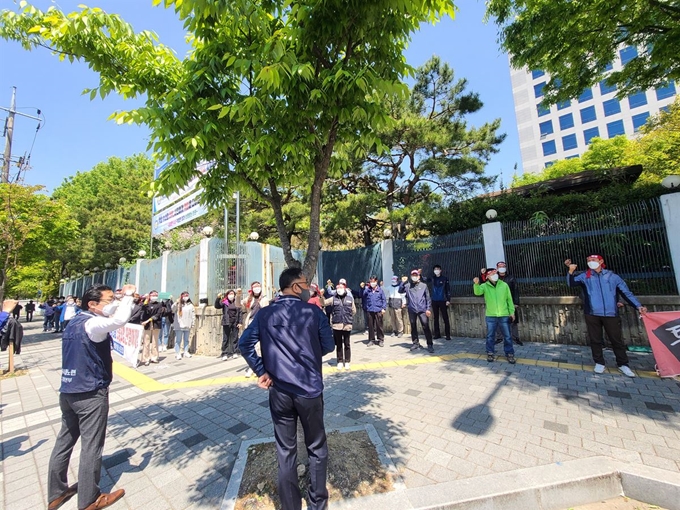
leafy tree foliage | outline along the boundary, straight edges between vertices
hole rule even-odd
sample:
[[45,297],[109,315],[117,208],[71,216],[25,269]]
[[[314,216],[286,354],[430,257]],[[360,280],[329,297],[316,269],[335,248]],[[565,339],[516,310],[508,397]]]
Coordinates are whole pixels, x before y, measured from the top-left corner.
[[[420,227],[422,221],[443,202],[447,203],[469,197],[476,191],[493,183],[494,179],[483,174],[490,155],[495,154],[506,135],[498,133],[501,119],[476,127],[468,126],[467,117],[481,109],[483,104],[476,93],[466,91],[467,83],[465,79],[455,80],[453,69],[437,57],[433,57],[416,71],[416,82],[406,98],[387,97],[385,102],[393,121],[378,132],[381,145],[390,149],[385,151],[369,151],[363,165],[352,167],[342,181],[345,189],[349,194],[360,193],[340,211],[357,215],[365,243],[372,241],[371,232],[387,223],[395,238],[402,239]],[[387,212],[380,220],[377,215],[381,209]]]
[[116,121],[143,123],[150,127],[153,150],[164,157],[178,157],[159,182],[160,192],[172,191],[188,182],[200,161],[216,161],[214,168],[201,179],[206,202],[220,206],[233,189],[248,191],[271,206],[288,265],[294,265],[283,215],[282,187],[301,186],[309,196],[309,232],[304,271],[310,277],[316,269],[319,247],[322,188],[329,175],[340,172],[344,163],[335,150],[342,144],[381,145],[373,132],[389,123],[383,97],[406,92],[401,78],[410,70],[402,55],[410,36],[424,22],[433,22],[445,14],[454,15],[452,0],[373,0],[292,0],[215,2],[204,0],[164,0],[165,7],[173,5],[191,37],[193,52],[182,61],[147,32],[136,33],[119,17],[92,7],[67,15],[53,8],[44,13],[27,5],[20,14],[4,10],[0,16],[0,37],[21,41],[27,49],[45,45],[58,51],[62,58],[85,60],[100,77],[100,85],[90,95],[116,93],[129,97],[145,94],[145,107],[115,115]]
[[2,183],[0,187],[0,302],[4,298],[6,286],[15,290],[21,287],[21,273],[18,269],[51,259],[51,254],[62,250],[76,239],[78,233],[77,224],[71,217],[70,209],[63,203],[52,200],[41,192],[43,186],[25,186],[13,183],[9,184]]
[[622,46],[637,47],[638,55],[621,68],[606,75],[608,84],[617,86],[621,98],[625,95],[661,85],[670,80],[680,80],[680,60],[677,55],[680,44],[680,6],[676,1],[653,0],[598,0],[583,2],[568,0],[490,0],[487,4],[487,16],[495,18],[500,28],[501,47],[510,53],[513,67],[545,70],[553,79],[545,86],[546,101],[551,103],[578,97],[583,90],[602,80],[609,64],[614,60]]
[[53,193],[53,197],[66,204],[79,224],[81,234],[80,241],[53,255],[62,265],[62,273],[65,277],[72,272],[86,270],[98,266],[103,268],[105,263],[116,264],[121,255],[131,260],[140,249],[149,250],[151,230],[151,199],[148,195],[149,184],[153,178],[153,164],[145,155],[135,155],[122,159],[113,157],[86,172],[78,172],[64,181]]

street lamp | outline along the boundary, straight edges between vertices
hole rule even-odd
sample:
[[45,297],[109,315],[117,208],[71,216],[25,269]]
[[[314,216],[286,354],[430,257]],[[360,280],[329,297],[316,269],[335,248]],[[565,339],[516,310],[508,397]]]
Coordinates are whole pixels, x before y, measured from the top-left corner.
[[118,262],[119,262],[120,265],[124,264],[128,261],[127,260],[125,257],[121,257]]
[[486,211],[485,215],[488,220],[493,220],[497,218],[497,211],[493,209],[490,209]]
[[392,231],[390,228],[386,228],[383,233],[385,239],[388,239],[392,237]]
[[107,269],[111,268],[111,263],[107,263],[109,262],[105,263],[104,267]]
[[212,227],[208,226],[205,226],[202,230],[204,236],[208,237],[208,238],[212,236],[214,231]]
[[248,237],[251,241],[257,241],[259,238],[259,234],[255,231],[254,231],[250,233]]
[[83,275],[89,275],[90,273],[90,271],[89,270],[85,270],[83,273],[85,274]]
[[144,258],[147,254],[148,253],[144,250],[139,250],[138,255],[140,258]]
[[98,272],[99,272],[100,268],[98,267],[94,267],[93,270],[95,273]]
[[666,188],[671,189],[680,188],[680,175],[670,175],[666,177],[661,181],[661,185]]

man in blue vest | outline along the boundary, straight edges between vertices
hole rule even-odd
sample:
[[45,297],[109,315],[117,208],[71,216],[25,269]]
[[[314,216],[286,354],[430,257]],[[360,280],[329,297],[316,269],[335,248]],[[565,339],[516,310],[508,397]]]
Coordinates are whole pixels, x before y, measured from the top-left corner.
[[[324,408],[323,395],[322,357],[334,350],[335,344],[330,326],[326,316],[318,306],[307,303],[310,297],[309,285],[301,269],[293,267],[283,271],[279,277],[280,296],[276,301],[260,310],[239,340],[239,348],[245,360],[258,378],[258,386],[269,391],[269,402],[277,446],[278,472],[278,493],[283,507],[287,510],[300,510],[302,501],[297,472],[297,423],[298,417],[302,425],[309,457],[310,483],[308,490],[309,510],[324,510],[328,508],[328,491],[326,486],[328,450],[323,415]],[[260,341],[262,357],[257,356],[255,346]]]
[[[99,485],[109,406],[109,386],[112,379],[111,332],[125,325],[129,318],[133,307],[133,295],[136,289],[134,285],[126,285],[123,289],[125,297],[119,301],[115,300],[112,288],[97,283],[83,294],[81,307],[82,311],[69,322],[62,339],[62,374],[59,400],[62,413],[62,426],[57,438],[49,463],[48,482],[48,510],[56,510],[78,492],[78,509],[96,510],[110,506],[125,495],[123,488],[111,493],[101,493]],[[69,486],[67,479],[68,467],[72,451],[79,437],[81,438],[81,452],[77,484]]]

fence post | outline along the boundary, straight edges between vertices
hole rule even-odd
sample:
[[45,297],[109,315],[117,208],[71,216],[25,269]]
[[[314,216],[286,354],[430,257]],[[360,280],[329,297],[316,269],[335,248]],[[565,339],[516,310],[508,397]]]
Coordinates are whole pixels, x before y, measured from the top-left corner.
[[[141,269],[141,265],[142,259],[136,259],[135,268],[135,285],[139,290],[140,279]],[[148,289],[144,291],[147,292],[151,289]]]
[[495,267],[497,262],[501,261],[505,261],[505,256],[503,243],[502,226],[501,222],[494,222],[492,223],[487,223],[482,225],[485,253],[486,267]]
[[680,237],[677,232],[680,232],[680,192],[668,194],[660,196],[663,215],[666,227],[666,234],[668,239],[670,254],[678,292],[680,295]]
[[168,257],[170,252],[171,251],[167,250],[162,252],[162,256],[161,279],[161,292],[167,292],[167,265]]
[[209,270],[208,263],[209,260],[208,255],[210,238],[204,238],[200,241],[199,252],[199,304],[203,304],[207,303],[208,293],[208,274]]
[[393,268],[394,261],[393,246],[393,239],[386,239],[381,242],[382,269],[383,273],[382,276],[382,280],[387,287],[390,284],[394,269]]

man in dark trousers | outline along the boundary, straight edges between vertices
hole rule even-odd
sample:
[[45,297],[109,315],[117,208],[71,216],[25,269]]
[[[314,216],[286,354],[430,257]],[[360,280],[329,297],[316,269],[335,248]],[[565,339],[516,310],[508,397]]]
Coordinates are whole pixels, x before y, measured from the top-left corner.
[[433,339],[429,324],[429,318],[431,315],[431,301],[429,291],[427,285],[421,281],[421,270],[415,269],[411,271],[411,280],[409,283],[407,277],[402,277],[402,282],[399,289],[399,292],[406,295],[408,303],[407,307],[411,329],[412,345],[410,349],[412,351],[418,350],[422,347],[419,342],[417,326],[417,322],[420,321],[427,341],[427,348],[430,353],[434,353]]
[[374,344],[383,347],[384,343],[383,318],[387,305],[386,297],[381,287],[379,286],[377,277],[374,275],[369,278],[369,284],[363,288],[363,301],[366,306],[368,322],[368,345]]
[[[99,485],[109,406],[109,386],[112,379],[111,332],[125,325],[131,315],[135,285],[125,285],[123,289],[125,297],[119,301],[115,301],[112,288],[101,284],[96,284],[84,292],[81,307],[82,311],[69,322],[62,339],[62,373],[59,402],[62,414],[62,425],[49,461],[48,484],[48,510],[56,510],[78,492],[78,509],[96,510],[110,506],[125,495],[123,488],[110,493],[101,493]],[[69,462],[74,446],[80,436],[81,450],[77,484],[69,486],[67,478]]]
[[32,322],[34,312],[36,307],[34,302],[31,300],[26,304],[25,308],[26,320],[28,322]]
[[448,277],[443,275],[441,266],[437,264],[433,269],[434,276],[431,280],[432,286],[432,291],[431,296],[432,302],[432,306],[434,313],[434,339],[441,339],[440,328],[440,323],[439,318],[441,313],[444,324],[444,329],[446,340],[451,340],[450,323],[448,312],[448,307],[450,303],[450,287]]
[[[307,303],[310,293],[307,279],[300,268],[288,268],[281,273],[279,283],[281,294],[277,300],[260,310],[239,340],[240,351],[250,367],[257,376],[259,387],[269,390],[269,403],[277,446],[278,470],[278,493],[283,507],[287,510],[300,510],[302,501],[297,472],[297,423],[298,417],[302,425],[309,457],[310,483],[307,508],[311,510],[328,509],[328,491],[326,485],[328,451],[323,416],[324,406],[323,397],[322,356],[334,350],[335,345],[331,328],[325,315],[319,307]],[[255,345],[260,342],[262,357],[257,356]]]
[[628,367],[629,361],[622,337],[621,319],[618,314],[618,293],[642,314],[648,313],[628,288],[623,279],[615,273],[606,269],[603,257],[599,255],[589,255],[586,260],[588,268],[585,272],[575,274],[578,265],[572,263],[570,259],[565,260],[565,264],[568,268],[567,281],[568,286],[573,287],[580,286],[582,290],[582,297],[587,331],[595,364],[594,373],[602,374],[605,370],[603,327],[611,343],[619,370],[625,376],[633,378],[637,375]]

